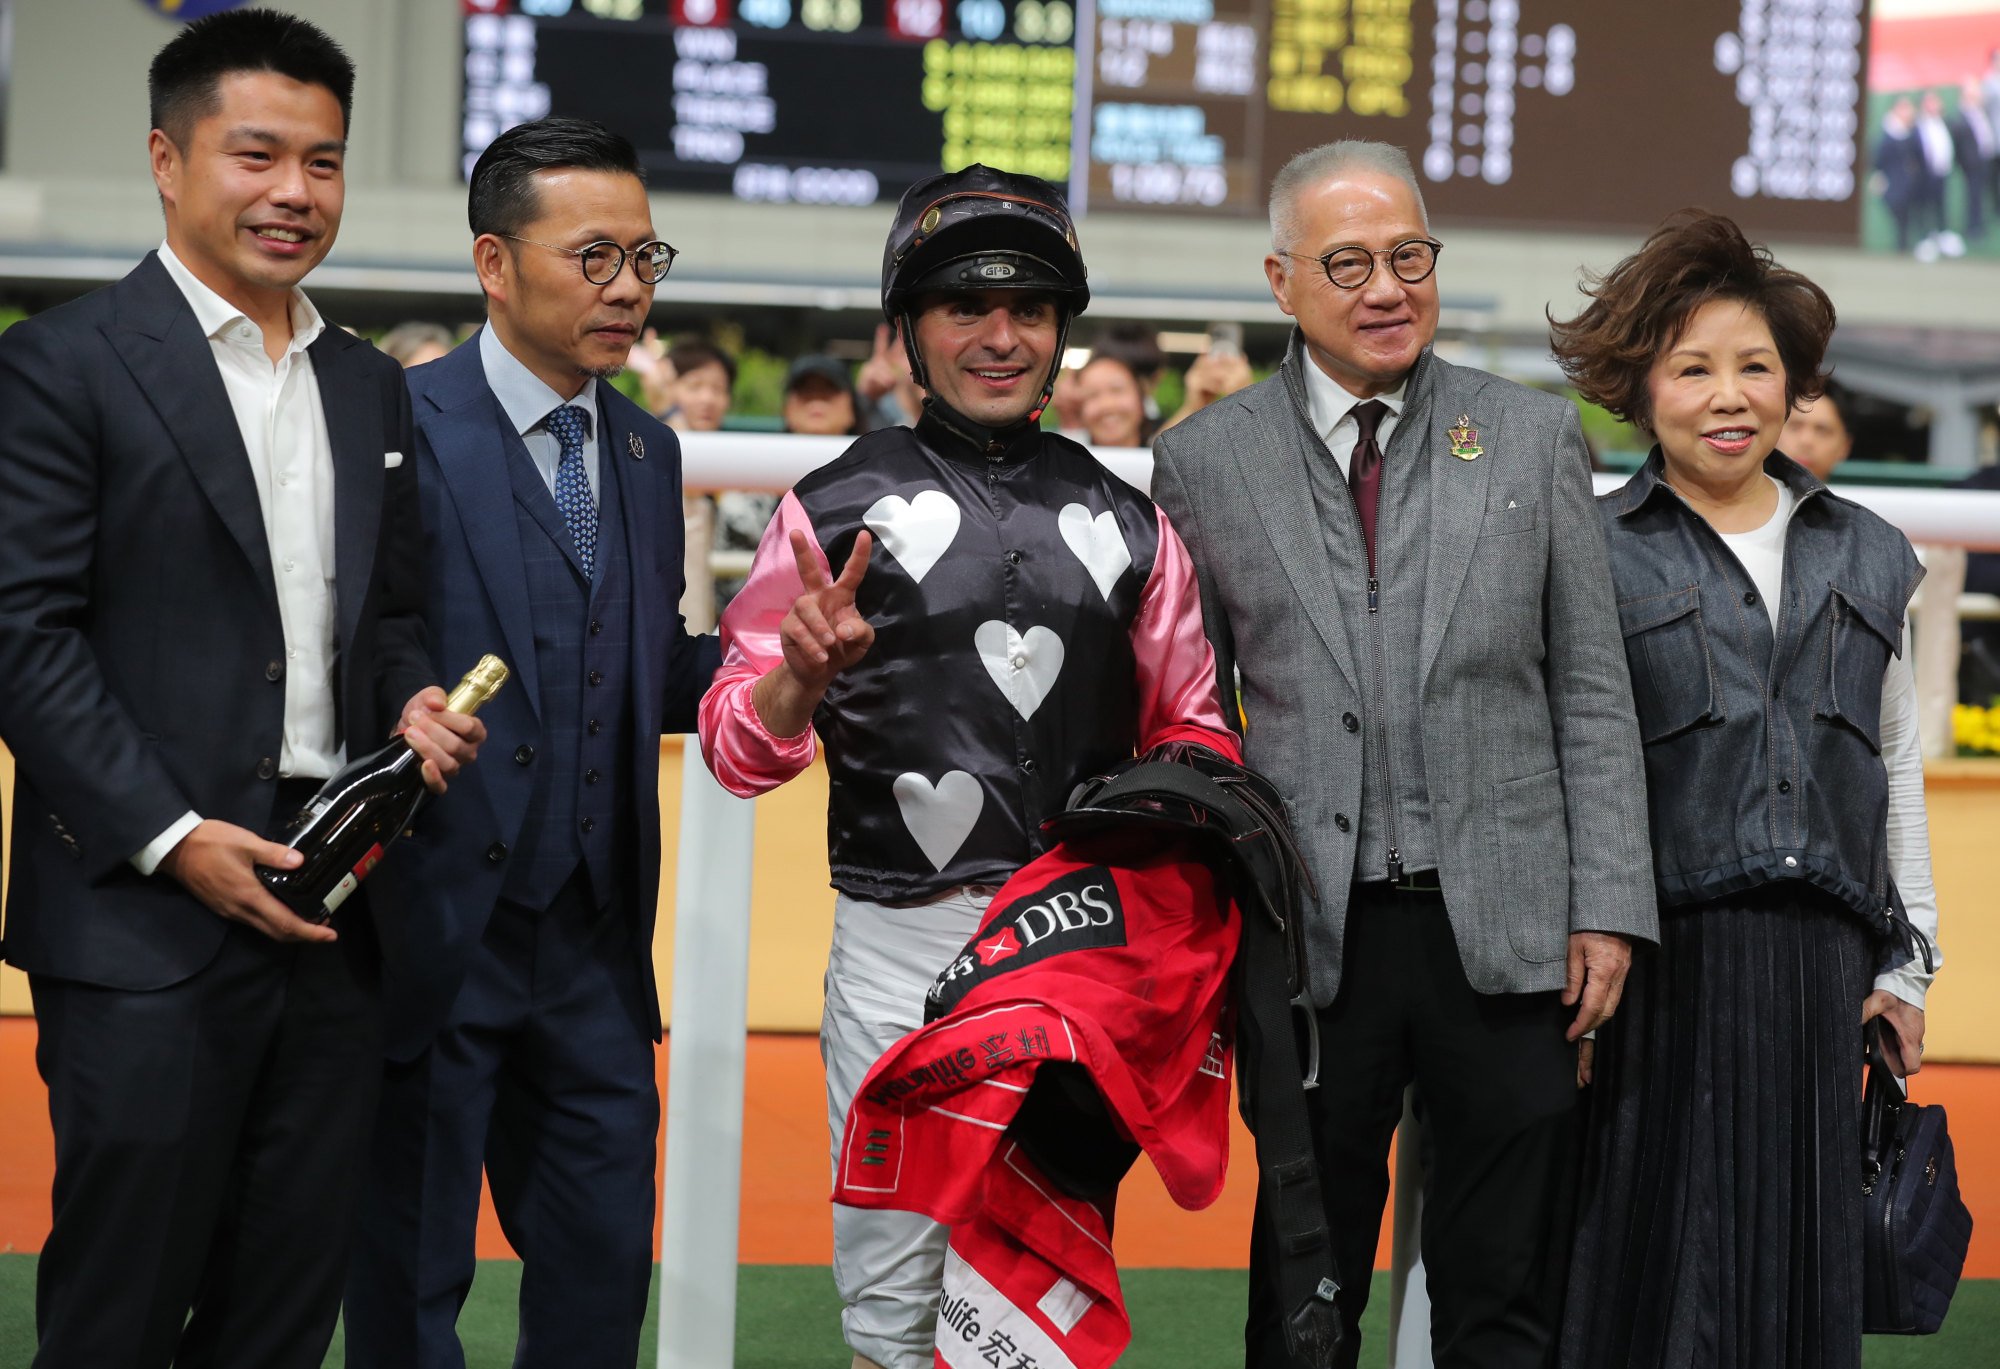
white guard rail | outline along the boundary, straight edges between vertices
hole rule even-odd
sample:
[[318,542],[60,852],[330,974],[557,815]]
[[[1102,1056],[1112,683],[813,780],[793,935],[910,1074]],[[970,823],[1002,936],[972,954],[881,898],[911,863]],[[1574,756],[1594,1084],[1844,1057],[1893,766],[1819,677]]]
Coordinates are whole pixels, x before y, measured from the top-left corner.
[[[726,794],[688,749],[684,763],[678,874],[665,1170],[662,1204],[658,1369],[724,1369],[733,1363],[741,1174],[753,806]],[[683,434],[683,478],[686,488],[782,491],[844,451],[850,440],[770,434]],[[1854,486],[1839,491],[1896,524],[1915,543],[1953,544],[1975,550],[2000,550],[2000,493]],[[1406,1369],[1429,1364],[1420,1266],[1398,1305],[1397,1364]],[[1100,449],[1096,454],[1110,469],[1142,489],[1150,484],[1151,454],[1141,449]],[[1402,1295],[1413,1261],[1415,1205],[1398,1211],[1395,1291]],[[1616,488],[1625,477],[1597,476],[1598,492]],[[1414,1167],[1414,1151],[1406,1145],[1398,1160]]]

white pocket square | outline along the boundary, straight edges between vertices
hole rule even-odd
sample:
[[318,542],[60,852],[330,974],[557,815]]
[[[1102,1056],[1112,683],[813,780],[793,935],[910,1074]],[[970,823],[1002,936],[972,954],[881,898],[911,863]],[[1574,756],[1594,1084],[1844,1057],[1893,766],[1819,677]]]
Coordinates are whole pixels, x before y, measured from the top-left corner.
[[389,451],[384,453],[384,469],[393,469],[399,467],[402,463],[404,458],[402,453],[398,451]]

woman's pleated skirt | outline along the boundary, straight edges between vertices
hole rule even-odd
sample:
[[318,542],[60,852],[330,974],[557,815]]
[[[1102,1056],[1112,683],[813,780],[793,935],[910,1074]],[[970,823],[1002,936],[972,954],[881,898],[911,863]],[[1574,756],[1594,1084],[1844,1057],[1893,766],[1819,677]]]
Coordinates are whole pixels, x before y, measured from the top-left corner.
[[1578,1226],[1562,1342],[1563,1369],[1857,1369],[1861,1362],[1860,1012],[1874,975],[1873,937],[1857,918],[1819,891],[1787,885],[1662,914],[1662,945],[1637,959],[1616,1017],[1598,1034]]

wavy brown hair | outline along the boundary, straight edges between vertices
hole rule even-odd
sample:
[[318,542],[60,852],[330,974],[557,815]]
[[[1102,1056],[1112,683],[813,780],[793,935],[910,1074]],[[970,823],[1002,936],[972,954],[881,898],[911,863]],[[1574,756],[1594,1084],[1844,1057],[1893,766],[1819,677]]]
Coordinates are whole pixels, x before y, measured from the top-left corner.
[[1602,275],[1585,271],[1582,288],[1592,302],[1569,322],[1558,322],[1549,313],[1551,344],[1557,362],[1579,394],[1625,421],[1651,430],[1648,378],[1655,359],[1678,342],[1694,312],[1713,300],[1737,300],[1760,315],[1770,330],[1784,369],[1788,407],[1819,395],[1827,381],[1821,367],[1837,314],[1826,292],[1806,276],[1777,264],[1766,247],[1749,242],[1731,218],[1693,208],[1671,216],[1639,249]]

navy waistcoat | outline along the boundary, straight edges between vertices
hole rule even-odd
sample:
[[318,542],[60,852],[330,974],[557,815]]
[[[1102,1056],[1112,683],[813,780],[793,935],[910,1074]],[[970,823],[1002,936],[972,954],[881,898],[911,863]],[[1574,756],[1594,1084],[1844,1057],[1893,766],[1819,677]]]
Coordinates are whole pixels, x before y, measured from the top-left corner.
[[535,780],[502,897],[529,907],[545,908],[582,862],[588,871],[594,896],[602,905],[624,882],[620,857],[633,851],[629,828],[632,812],[631,577],[616,461],[600,463],[594,578],[587,580],[556,502],[521,442],[511,442],[508,466],[524,558],[540,684],[541,744],[482,763],[533,765]]

